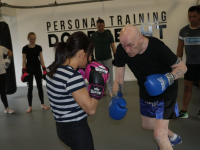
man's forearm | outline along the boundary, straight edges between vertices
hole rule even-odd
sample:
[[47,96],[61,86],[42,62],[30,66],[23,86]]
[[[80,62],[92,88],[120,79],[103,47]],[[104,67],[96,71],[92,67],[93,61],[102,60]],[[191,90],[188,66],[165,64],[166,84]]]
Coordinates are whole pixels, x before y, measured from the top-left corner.
[[183,50],[180,50],[178,47],[177,52],[177,57],[181,58],[182,59],[183,54]]
[[114,55],[116,52],[116,48],[114,43],[113,44],[112,42],[111,47]]
[[177,69],[176,69],[172,71],[172,75],[173,74],[175,80],[179,78],[185,73],[183,69],[181,68]]
[[182,58],[183,54],[184,45],[184,41],[179,40],[178,42],[177,53],[177,57]]
[[182,76],[183,75],[184,75],[187,70],[187,68],[185,64],[184,64],[179,58],[174,66],[173,64],[173,71],[171,72],[173,75],[175,80]]
[[113,86],[113,95],[111,96],[116,96],[118,92],[123,93],[123,84],[118,82],[116,81],[118,80],[115,80]]

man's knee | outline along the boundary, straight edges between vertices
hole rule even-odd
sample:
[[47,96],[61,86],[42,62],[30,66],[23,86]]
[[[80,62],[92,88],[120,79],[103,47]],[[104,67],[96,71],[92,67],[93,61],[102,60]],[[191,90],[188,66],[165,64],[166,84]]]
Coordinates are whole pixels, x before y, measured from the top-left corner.
[[158,130],[154,130],[154,134],[153,135],[154,139],[158,142],[161,142],[166,135],[167,137],[167,134],[165,134],[165,131]]
[[167,128],[163,128],[162,126],[159,128],[155,128],[154,131],[154,135],[153,135],[155,140],[158,141],[168,138],[168,129]]

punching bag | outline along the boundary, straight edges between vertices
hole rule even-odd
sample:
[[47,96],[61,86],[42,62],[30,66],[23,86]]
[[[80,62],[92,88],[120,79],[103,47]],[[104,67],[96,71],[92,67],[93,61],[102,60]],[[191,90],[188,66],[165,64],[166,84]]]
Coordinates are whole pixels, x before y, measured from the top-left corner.
[[[10,66],[6,69],[6,94],[11,94],[15,93],[17,88],[16,87],[16,78],[15,74],[14,59],[13,54],[12,59]],[[9,27],[7,23],[2,21],[0,23],[0,46],[4,46],[5,47],[13,52],[12,45],[11,37]]]

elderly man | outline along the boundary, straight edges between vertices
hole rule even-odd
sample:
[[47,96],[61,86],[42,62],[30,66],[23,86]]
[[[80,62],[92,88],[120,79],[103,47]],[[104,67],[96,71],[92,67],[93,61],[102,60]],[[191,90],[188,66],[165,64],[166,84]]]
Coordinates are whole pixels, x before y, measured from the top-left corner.
[[168,127],[170,119],[178,118],[178,107],[176,101],[178,89],[178,84],[177,79],[186,72],[187,68],[183,62],[161,41],[154,37],[147,37],[143,36],[135,26],[127,25],[123,27],[120,33],[120,43],[117,48],[116,53],[116,78],[114,82],[113,89],[113,95],[111,101],[112,101],[109,108],[110,117],[120,115],[124,113],[124,109],[114,104],[118,103],[120,105],[125,101],[122,97],[122,93],[124,81],[125,64],[127,64],[130,69],[138,80],[140,101],[140,110],[142,121],[142,127],[145,129],[149,129],[154,130],[154,138],[158,145],[161,150],[172,150],[172,146],[182,143],[181,137],[169,130]]

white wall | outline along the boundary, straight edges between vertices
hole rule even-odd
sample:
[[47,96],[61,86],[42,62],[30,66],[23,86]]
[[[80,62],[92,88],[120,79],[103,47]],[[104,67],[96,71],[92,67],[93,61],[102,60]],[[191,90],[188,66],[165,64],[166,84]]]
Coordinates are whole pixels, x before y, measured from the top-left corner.
[[[52,34],[47,32],[47,22],[51,22],[51,26],[48,31],[54,31],[54,27],[53,25],[54,21],[57,21],[56,25],[59,32],[54,32],[58,37],[60,42],[60,37],[64,32],[68,32],[70,34],[76,31],[75,22],[77,18],[80,22],[80,26],[79,30],[85,29],[83,30],[86,34],[88,31],[94,31],[97,29],[95,27],[91,27],[91,20],[92,18],[96,21],[99,17],[105,20],[106,27],[111,30],[112,34],[115,35],[114,30],[120,28],[126,24],[126,16],[128,15],[130,18],[130,23],[133,24],[140,24],[139,19],[139,14],[144,14],[144,21],[143,25],[138,25],[137,27],[140,28],[143,26],[147,32],[149,26],[152,26],[153,32],[153,36],[160,38],[160,34],[158,29],[155,29],[155,24],[149,24],[157,22],[153,20],[153,12],[158,13],[158,22],[162,22],[162,25],[166,25],[167,27],[163,29],[163,40],[175,54],[177,49],[178,36],[179,30],[188,23],[187,18],[187,12],[189,7],[196,4],[196,0],[137,0],[114,0],[114,1],[83,4],[64,6],[46,8],[30,9],[16,9],[17,17],[13,17],[3,16],[10,27],[13,45],[13,49],[16,69],[17,86],[27,86],[23,83],[20,80],[22,64],[22,47],[28,43],[27,38],[27,34],[31,31],[35,32],[37,36],[37,41],[35,42],[43,47],[43,53],[46,66],[47,66],[52,62],[54,57],[53,52],[53,48],[49,46],[48,38],[48,34]],[[31,2],[26,0],[9,0],[3,1],[1,2],[5,2],[11,5],[20,5],[24,6],[41,5],[52,3],[54,1],[46,0],[36,0]],[[65,29],[70,31],[65,31],[61,30],[59,22],[63,20],[65,23],[65,28],[68,28],[67,21],[71,20],[73,25],[72,29]],[[125,80],[135,80],[134,76],[127,67],[125,74]],[[88,27],[83,29],[82,23],[82,19],[87,19],[88,23]],[[119,14],[122,18],[122,25],[118,24],[117,17]],[[161,16],[162,11],[166,12],[166,19],[164,22]],[[65,3],[70,1],[62,0],[57,0],[57,3]],[[114,16],[113,19],[113,25],[111,24],[111,20],[110,16]],[[134,13],[136,17],[135,23],[133,17]],[[149,14],[150,22],[148,22],[148,12]],[[115,44],[116,46],[120,43],[116,42]],[[65,36],[65,41],[67,38]],[[182,60],[185,61],[185,58]]]

